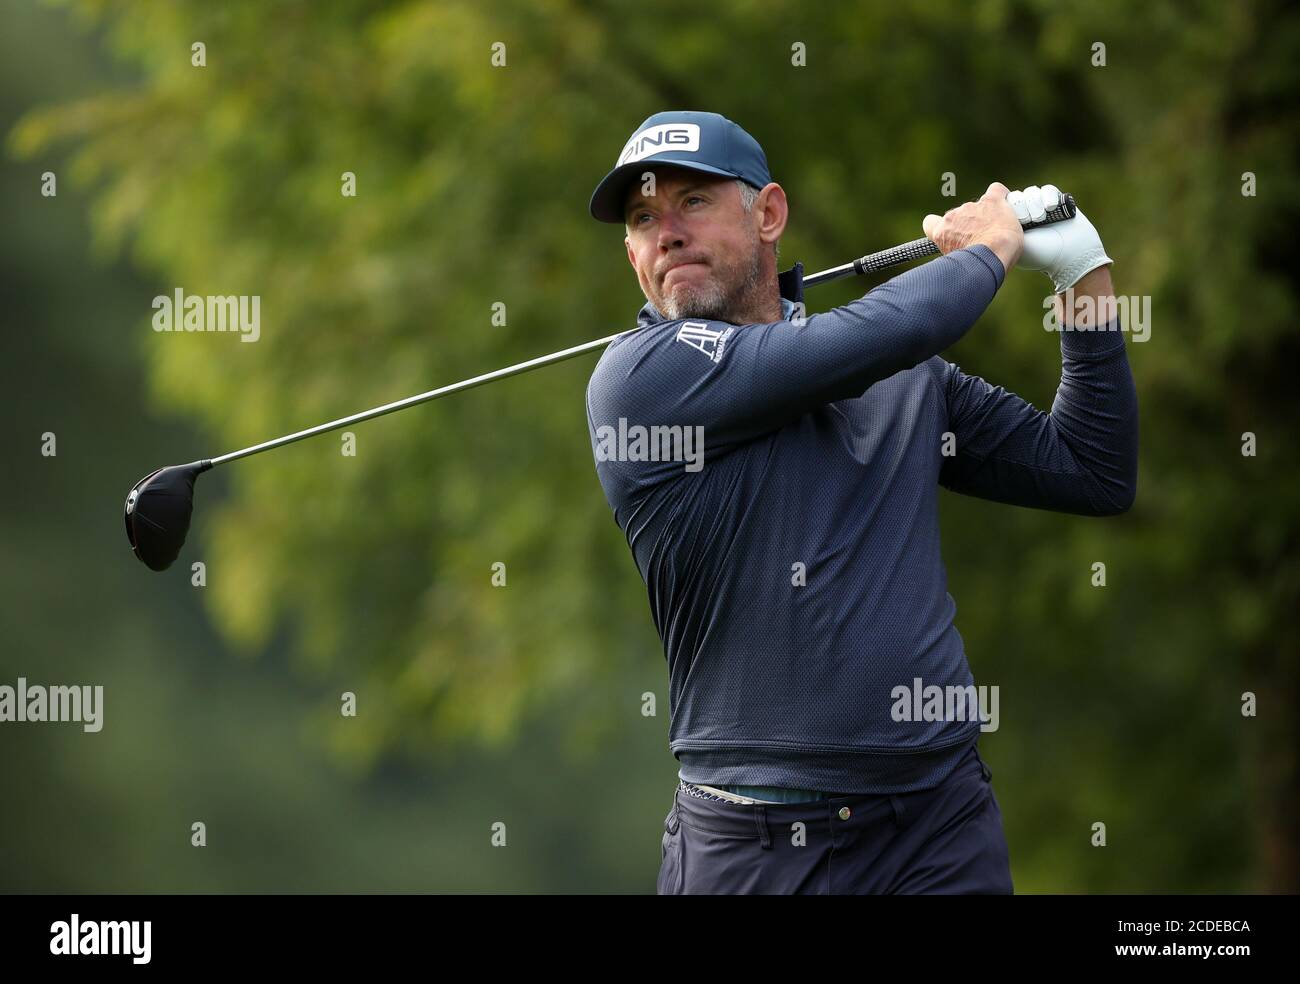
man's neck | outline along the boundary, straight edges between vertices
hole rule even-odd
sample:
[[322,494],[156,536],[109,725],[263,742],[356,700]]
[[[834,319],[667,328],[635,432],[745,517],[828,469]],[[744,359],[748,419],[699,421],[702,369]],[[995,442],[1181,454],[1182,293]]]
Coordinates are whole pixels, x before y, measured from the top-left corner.
[[769,323],[782,320],[782,305],[777,281],[773,279],[748,296],[741,298],[727,313],[725,320],[733,324]]

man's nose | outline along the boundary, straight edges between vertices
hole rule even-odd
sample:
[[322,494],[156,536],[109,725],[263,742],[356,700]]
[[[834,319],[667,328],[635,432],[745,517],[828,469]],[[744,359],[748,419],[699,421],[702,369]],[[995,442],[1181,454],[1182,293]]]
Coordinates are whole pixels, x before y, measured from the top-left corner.
[[685,227],[679,216],[671,211],[666,211],[661,216],[659,222],[659,243],[661,247],[683,246],[686,239]]

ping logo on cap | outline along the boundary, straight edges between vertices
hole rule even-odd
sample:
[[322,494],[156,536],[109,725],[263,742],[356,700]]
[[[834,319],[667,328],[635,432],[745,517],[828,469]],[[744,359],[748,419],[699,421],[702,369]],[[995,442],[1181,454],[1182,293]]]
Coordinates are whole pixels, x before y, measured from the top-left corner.
[[667,123],[649,127],[637,133],[628,141],[619,157],[617,166],[641,160],[652,155],[668,150],[683,152],[695,152],[699,150],[700,142],[700,126],[694,123]]

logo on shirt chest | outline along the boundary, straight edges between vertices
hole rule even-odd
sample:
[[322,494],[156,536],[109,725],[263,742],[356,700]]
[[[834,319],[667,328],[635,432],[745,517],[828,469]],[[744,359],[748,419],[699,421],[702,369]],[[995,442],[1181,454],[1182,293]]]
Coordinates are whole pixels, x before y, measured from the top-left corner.
[[698,349],[709,357],[715,363],[720,361],[727,340],[734,331],[734,325],[722,330],[711,329],[706,322],[698,322],[686,321],[681,325],[675,339],[684,342]]

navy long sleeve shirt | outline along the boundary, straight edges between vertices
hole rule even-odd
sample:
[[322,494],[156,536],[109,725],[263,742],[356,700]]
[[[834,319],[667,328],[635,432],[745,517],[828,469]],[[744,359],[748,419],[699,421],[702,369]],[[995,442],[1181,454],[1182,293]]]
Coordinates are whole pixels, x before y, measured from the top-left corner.
[[652,616],[664,645],[669,671],[670,745],[686,781],[866,793],[902,792],[931,787],[946,777],[979,734],[979,720],[896,720],[896,687],[973,685],[940,552],[938,486],[1000,502],[1087,515],[1124,512],[1136,493],[1137,401],[1121,331],[1061,332],[1062,376],[1050,414],[938,357],[969,330],[991,302],[1006,275],[1000,259],[982,244],[948,254],[894,278],[840,308],[788,321],[802,292],[800,264],[779,276],[784,321],[743,326],[698,319],[668,320],[648,302],[637,315],[641,330],[612,341],[593,372],[586,396],[597,474],[648,589]]

